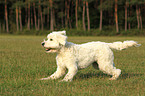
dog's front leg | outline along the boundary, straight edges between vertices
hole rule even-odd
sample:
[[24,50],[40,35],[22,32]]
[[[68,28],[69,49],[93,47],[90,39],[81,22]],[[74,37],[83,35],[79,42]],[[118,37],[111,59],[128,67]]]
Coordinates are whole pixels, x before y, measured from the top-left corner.
[[55,72],[50,76],[49,77],[40,79],[41,80],[56,79],[57,79],[64,75],[66,70],[65,68],[58,66],[56,72]]
[[74,66],[69,67],[68,69],[68,73],[66,75],[63,80],[60,81],[64,81],[69,82],[67,81],[72,81],[72,80],[74,76],[77,72],[78,70],[77,66],[74,65]]

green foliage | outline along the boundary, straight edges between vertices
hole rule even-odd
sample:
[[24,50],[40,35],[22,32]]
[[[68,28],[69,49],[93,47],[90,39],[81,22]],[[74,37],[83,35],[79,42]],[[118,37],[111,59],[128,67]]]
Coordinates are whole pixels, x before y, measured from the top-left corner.
[[11,6],[13,7],[11,8],[16,9],[16,5],[18,9],[18,7],[23,7],[21,8],[25,7],[25,3],[22,1],[18,1]]
[[143,4],[145,1],[143,0],[130,0],[129,3],[129,4],[134,5],[139,4]]
[[18,31],[15,33],[12,34],[21,35],[45,35],[49,33],[49,32],[50,31],[46,30],[41,31],[43,30],[39,30],[33,29],[29,30],[26,28],[24,29],[22,30],[24,31]]
[[100,5],[98,6],[99,10],[101,9],[105,11],[106,10],[112,10],[114,2],[114,0],[104,0],[106,1],[102,0],[105,1]]
[[122,30],[121,35],[130,36],[138,36],[136,35],[140,36],[144,36],[145,34],[144,30],[134,29],[130,29],[132,30],[123,31]]
[[97,36],[91,37],[69,37],[67,40],[76,43],[80,43],[92,41],[100,41],[109,42],[129,40],[133,40],[137,41],[143,45],[136,48],[132,47],[122,51],[114,51],[115,58],[114,62],[116,67],[122,70],[122,73],[118,80],[114,81],[109,81],[110,76],[105,74],[98,70],[96,70],[91,66],[88,68],[78,71],[72,82],[58,82],[63,79],[53,80],[49,80],[43,81],[37,80],[43,77],[46,77],[56,71],[56,67],[55,54],[47,54],[43,48],[42,49],[41,42],[47,36],[13,36],[1,35],[0,38],[0,95],[3,96],[58,96],[144,96],[145,94],[145,77],[144,73],[145,67],[144,68],[145,60],[144,61],[145,53],[145,37],[95,37]]
[[[126,31],[122,30],[118,33],[116,33],[116,31],[115,26],[104,26],[103,29],[105,29],[101,31],[98,29],[92,29],[89,31],[84,31],[81,29],[67,29],[69,28],[61,29],[59,30],[65,30],[67,31],[67,35],[70,36],[113,36],[117,35],[124,36],[145,36],[145,30],[133,29],[128,30]],[[14,24],[12,24],[11,28],[16,31],[10,31],[12,32],[10,32],[11,34],[20,35],[46,35],[51,32],[53,32],[49,30],[45,30],[41,31],[43,30],[39,30],[33,29],[29,30],[26,28],[23,29],[23,31],[17,31],[16,30],[16,25]],[[2,30],[0,34],[6,33],[3,31]]]
[[[42,35],[47,33],[47,30],[50,30],[50,27],[51,19],[53,18],[54,31],[55,30],[60,30],[66,28],[69,33],[69,35],[82,35],[88,36],[93,35],[101,35],[105,36],[116,35],[128,35],[126,34],[134,35],[132,34],[139,35],[144,35],[144,31],[145,29],[144,25],[145,20],[144,16],[145,16],[144,12],[145,8],[144,6],[145,0],[118,0],[117,5],[118,3],[118,15],[119,33],[116,33],[115,22],[115,18],[114,14],[115,8],[114,3],[116,2],[113,0],[102,0],[102,4],[100,4],[100,0],[80,0],[78,3],[77,13],[78,19],[77,17],[78,23],[78,27],[76,31],[76,15],[75,10],[76,4],[76,0],[51,0],[53,1],[52,6],[52,18],[50,14],[51,12],[50,0],[7,0],[6,5],[7,3],[8,19],[8,24],[10,32],[10,34],[16,34],[37,35]],[[143,28],[138,29],[139,33],[132,30],[133,34],[129,29],[127,32],[124,31],[125,27],[125,5],[127,1],[129,5],[128,5],[127,9],[128,15],[127,19],[128,27],[130,26],[131,29],[135,29],[137,28],[137,24],[136,5],[138,5],[138,9],[142,12],[138,15],[142,17],[142,23]],[[83,1],[88,1],[89,6],[89,10],[90,24],[91,29],[90,31],[83,31],[82,17],[83,9]],[[1,8],[0,11],[0,24],[6,26],[5,11],[5,2],[1,0],[0,3]],[[102,31],[98,30],[100,23],[100,9],[104,10],[103,11],[102,22]],[[85,10],[85,18],[86,30],[87,30],[88,23],[87,18],[86,7]],[[20,28],[20,16],[21,16],[22,23],[23,29],[22,31],[15,30]],[[30,29],[32,30],[27,30],[28,20],[29,18],[30,20]],[[39,30],[38,31],[35,25],[35,19],[36,21],[36,25],[40,25],[40,26]],[[18,18],[16,15],[16,5],[18,9],[21,8],[18,11]],[[19,26],[16,26],[16,17],[17,17],[18,23]],[[0,30],[1,31],[0,33],[8,33],[4,30]],[[30,5],[30,10],[28,7],[29,3]],[[43,25],[44,29],[42,28],[42,22],[43,22]],[[43,13],[41,16],[40,11]],[[41,22],[42,17],[43,21]],[[34,6],[33,4],[35,4],[35,8]],[[38,2],[41,1],[40,3]],[[38,23],[39,20],[39,24]]]
[[145,36],[145,30],[133,29],[126,31],[122,30],[118,33],[116,33],[116,31],[115,26],[104,26],[103,29],[105,29],[101,31],[98,29],[92,29],[89,31],[84,31],[80,29],[79,30],[73,29],[64,29],[67,31],[67,35],[72,36],[113,36],[117,35],[124,36]]

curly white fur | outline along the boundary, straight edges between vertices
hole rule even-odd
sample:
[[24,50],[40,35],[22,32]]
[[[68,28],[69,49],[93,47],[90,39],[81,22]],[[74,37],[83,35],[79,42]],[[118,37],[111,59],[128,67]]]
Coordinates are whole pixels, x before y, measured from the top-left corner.
[[47,38],[48,39],[43,41],[42,44],[46,49],[47,53],[53,52],[57,52],[57,58],[56,56],[57,65],[57,69],[55,73],[50,76],[46,78],[43,78],[40,80],[55,79],[59,78],[65,74],[67,68],[68,70],[68,72],[62,81],[72,81],[73,78],[76,73],[77,73],[78,69],[82,69],[87,67],[92,64],[94,67],[94,68],[98,67],[101,71],[107,74],[112,75],[112,79],[111,77],[110,80],[116,80],[119,76],[121,74],[121,70],[120,69],[116,69],[116,67],[114,67],[114,61],[113,63],[114,57],[113,53],[111,49],[121,50],[130,47],[135,46],[139,46],[141,45],[136,43],[138,42],[132,41],[117,42],[111,43],[99,42],[91,42],[83,44],[76,44],[69,42],[65,41],[67,40],[66,32],[64,31],[59,31],[57,32],[53,32],[49,34],[48,34]]

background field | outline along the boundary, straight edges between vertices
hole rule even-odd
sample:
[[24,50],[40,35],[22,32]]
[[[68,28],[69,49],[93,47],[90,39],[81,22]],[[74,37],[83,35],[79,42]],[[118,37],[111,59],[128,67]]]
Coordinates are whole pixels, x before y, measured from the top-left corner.
[[78,71],[77,75],[74,77],[73,82],[59,82],[62,78],[58,80],[39,81],[40,78],[45,77],[53,73],[56,69],[55,54],[46,54],[44,50],[41,46],[41,41],[46,37],[44,36],[0,36],[0,96],[145,96],[145,37],[69,37],[67,40],[76,43],[82,43],[90,41],[101,41],[110,42],[128,40],[133,40],[137,41],[143,45],[137,48],[132,47],[126,50],[121,51],[117,51],[113,50],[114,51],[115,59],[114,61],[116,65],[116,67],[122,70],[122,73],[119,79],[115,81],[110,81],[108,80],[110,76],[107,75],[98,70],[93,69],[91,65],[89,68]]

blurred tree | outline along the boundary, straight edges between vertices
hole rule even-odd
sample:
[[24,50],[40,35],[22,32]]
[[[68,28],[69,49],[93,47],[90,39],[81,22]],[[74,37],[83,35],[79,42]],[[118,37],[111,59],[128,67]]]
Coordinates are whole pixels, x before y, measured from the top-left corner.
[[34,21],[36,30],[38,30],[37,23],[37,22],[36,10],[35,3],[37,2],[33,2],[33,7],[34,17]]
[[143,0],[130,0],[130,3],[131,5],[136,7],[136,12],[137,24],[137,28],[140,29],[141,28],[142,30],[142,21],[141,10],[140,12],[141,8],[141,5],[145,3],[145,1]]
[[50,15],[51,16],[50,23],[50,30],[53,31],[54,29],[54,22],[53,9],[53,1],[51,0],[49,0],[50,6],[50,12],[51,10]]
[[7,0],[5,0],[5,17],[6,25],[6,29],[7,33],[9,33],[9,29],[8,18],[7,5]]
[[24,7],[24,3],[23,0],[20,0],[19,3],[19,22],[20,26],[20,30],[21,32],[23,28],[22,23],[22,13],[21,8]]
[[88,31],[90,31],[90,21],[89,12],[89,8],[88,1],[86,1],[86,7],[87,15],[88,27]]
[[70,18],[70,2],[71,4],[70,0],[68,0],[67,7],[67,20],[69,23],[69,28],[72,28]]
[[[144,11],[145,9],[145,0],[4,0],[0,0],[0,29],[4,32],[10,33],[14,33],[17,31],[23,31],[24,27],[25,28],[29,30],[31,29],[42,30],[46,29],[53,30],[58,30],[64,28],[70,28],[79,30],[83,29],[83,31],[92,29],[99,28],[99,30],[112,30],[116,29],[117,34],[120,31],[124,30],[128,32],[127,30],[132,28],[132,29],[136,28],[140,30],[140,29],[144,29],[145,15]],[[104,33],[107,34],[111,34],[109,33]],[[102,32],[104,31],[99,31]]]
[[[27,29],[30,30],[30,2],[28,2],[28,16],[27,25]],[[27,6],[27,5],[26,4],[26,6]]]
[[100,12],[100,27],[99,28],[101,32],[102,29],[102,18],[103,14],[102,5],[103,0],[100,0],[100,7],[101,5]]
[[76,27],[78,30],[78,10],[77,12],[78,8],[78,0],[76,0],[76,4],[75,7],[76,5],[75,10],[76,22]]
[[38,13],[40,14],[41,22],[41,29],[43,32],[43,17],[41,7],[41,0],[39,0],[39,10],[38,8],[39,12]]
[[16,19],[17,31],[19,31],[19,27],[18,14],[18,9],[17,0],[16,1]]
[[86,31],[85,18],[85,6],[86,2],[84,1],[83,1],[83,12],[82,16],[83,26],[83,30]]
[[127,9],[129,5],[127,0],[125,3],[125,31],[127,31],[127,21],[128,13]]
[[118,1],[119,0],[115,0],[115,17],[116,29],[117,34],[119,32],[118,21],[118,13],[117,15],[118,7],[118,3],[117,5]]

